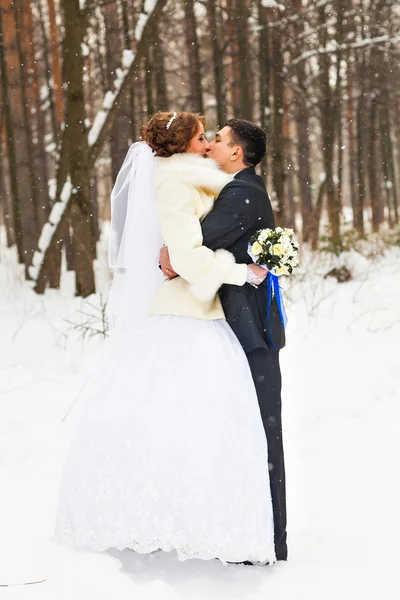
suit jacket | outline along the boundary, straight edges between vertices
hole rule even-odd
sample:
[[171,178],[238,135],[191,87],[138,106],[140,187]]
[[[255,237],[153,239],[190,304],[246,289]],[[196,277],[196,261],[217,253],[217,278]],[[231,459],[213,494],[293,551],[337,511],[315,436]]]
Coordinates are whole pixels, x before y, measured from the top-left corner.
[[[231,182],[226,185],[220,193],[212,210],[202,222],[203,244],[212,250],[223,249],[228,250],[235,256],[236,262],[250,264],[252,261],[247,251],[250,237],[259,229],[275,227],[273,213],[270,201],[263,179],[256,174],[254,168],[246,168],[238,173]],[[285,346],[285,334],[275,298],[271,301],[269,327],[266,323],[268,310],[268,302],[266,282],[256,288],[248,284],[243,286],[231,285],[224,285],[220,288],[219,293],[226,319],[247,353],[258,348],[273,349]]]
[[200,221],[212,208],[216,197],[232,177],[221,171],[212,159],[205,159],[198,155],[188,153],[174,155],[168,158],[156,158],[155,179],[155,186],[157,194],[157,210],[161,234],[169,250],[171,263],[174,269],[180,276],[174,279],[164,281],[156,293],[150,309],[150,314],[160,314],[177,315],[211,320],[224,318],[224,313],[217,292],[220,286],[224,283],[243,285],[247,277],[247,266],[236,264],[234,256],[222,248],[215,252],[203,245]]

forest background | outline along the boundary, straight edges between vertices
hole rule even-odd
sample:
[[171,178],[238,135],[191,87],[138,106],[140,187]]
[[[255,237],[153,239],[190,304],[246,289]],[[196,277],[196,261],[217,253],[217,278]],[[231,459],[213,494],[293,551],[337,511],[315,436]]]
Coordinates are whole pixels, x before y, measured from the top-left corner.
[[[211,0],[0,0],[0,481],[0,586],[48,580],[42,584],[1,589],[15,599],[128,598],[179,600],[258,600],[266,598],[277,600],[398,600],[399,478],[395,476],[399,446],[400,234],[398,208],[400,181],[400,3],[392,0]],[[69,425],[88,377],[101,352],[107,332],[105,305],[111,278],[107,258],[111,187],[130,144],[138,139],[140,126],[157,110],[192,110],[206,114],[209,140],[228,117],[244,117],[262,125],[268,136],[268,154],[260,168],[272,200],[277,223],[295,228],[300,247],[300,268],[282,281],[288,317],[287,344],[280,357],[283,377],[283,414],[288,500],[289,562],[266,569],[199,561],[178,562],[172,552],[143,556],[130,552],[92,554],[59,547],[53,541],[58,489],[68,439]]]
[[96,291],[93,263],[101,230],[109,215],[109,194],[130,143],[138,139],[140,126],[157,110],[187,110],[206,114],[209,137],[231,116],[253,120],[267,131],[268,153],[261,166],[274,206],[277,223],[295,228],[297,239],[315,249],[322,248],[336,253],[357,246],[360,240],[371,239],[371,249],[399,243],[400,133],[400,4],[394,0],[288,0],[284,4],[271,0],[0,0],[0,223],[5,227],[7,246],[16,246],[18,258],[37,293],[60,286],[62,255],[66,257],[66,268],[76,272],[76,294],[85,297]]

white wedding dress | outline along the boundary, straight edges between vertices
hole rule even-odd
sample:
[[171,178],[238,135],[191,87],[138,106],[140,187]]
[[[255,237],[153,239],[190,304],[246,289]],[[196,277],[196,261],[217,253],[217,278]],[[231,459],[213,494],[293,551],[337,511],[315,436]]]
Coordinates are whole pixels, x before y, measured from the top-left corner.
[[224,320],[209,321],[179,316],[151,316],[119,328],[107,343],[104,352],[85,389],[79,422],[65,468],[59,495],[56,537],[63,544],[100,550],[129,548],[140,553],[176,550],[180,560],[218,558],[224,562],[251,561],[257,563],[275,562],[273,520],[270,492],[266,437],[263,427],[254,386],[246,357],[236,337]]

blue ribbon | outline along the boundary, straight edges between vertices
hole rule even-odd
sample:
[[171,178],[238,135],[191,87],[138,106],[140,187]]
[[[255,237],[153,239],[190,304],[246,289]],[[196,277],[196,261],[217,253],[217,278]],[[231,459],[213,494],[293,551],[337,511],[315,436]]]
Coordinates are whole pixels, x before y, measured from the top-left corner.
[[[269,271],[266,280],[266,284],[268,300],[267,321],[268,329],[271,334],[270,316],[270,312],[272,299],[274,294],[276,298],[281,322],[285,329],[287,324],[288,319],[284,305],[281,289],[279,285],[279,278],[275,275],[270,272]],[[273,343],[271,338],[271,342],[274,348],[277,348]]]

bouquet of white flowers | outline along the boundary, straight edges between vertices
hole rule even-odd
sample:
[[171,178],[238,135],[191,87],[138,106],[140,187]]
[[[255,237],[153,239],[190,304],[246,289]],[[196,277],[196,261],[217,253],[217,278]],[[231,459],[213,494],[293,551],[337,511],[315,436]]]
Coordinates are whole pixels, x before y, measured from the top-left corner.
[[251,257],[254,263],[267,268],[274,276],[287,275],[292,274],[294,268],[299,265],[298,252],[298,244],[293,239],[294,233],[292,229],[278,227],[274,229],[262,229],[256,232],[250,239],[248,247],[248,253]]

